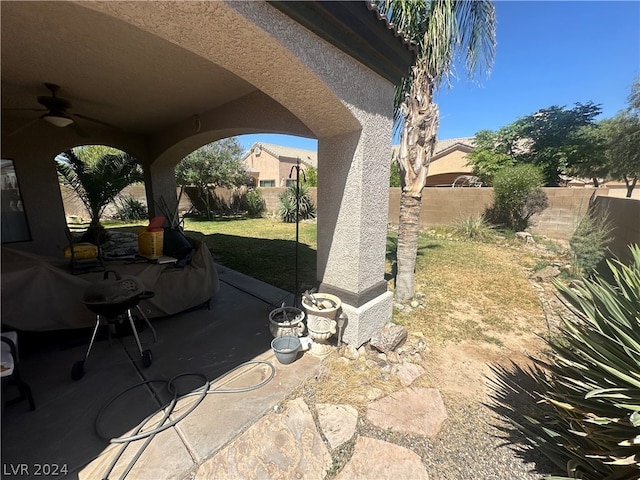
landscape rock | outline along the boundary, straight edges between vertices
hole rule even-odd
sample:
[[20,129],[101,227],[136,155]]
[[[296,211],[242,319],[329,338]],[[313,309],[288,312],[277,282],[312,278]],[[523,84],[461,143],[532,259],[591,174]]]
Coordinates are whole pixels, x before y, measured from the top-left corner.
[[306,404],[300,397],[286,403],[283,409],[277,413],[273,412],[265,416],[199,467],[195,478],[203,480],[215,478],[284,478],[288,479],[301,478],[323,478],[332,463],[331,457],[315,425],[313,417]]
[[532,235],[528,232],[520,231],[522,232],[516,232],[515,234],[515,238],[526,243],[535,243],[535,242]]
[[366,393],[366,398],[368,401],[372,401],[376,400],[380,398],[384,395],[384,393],[381,389],[375,387],[369,388]]
[[374,333],[370,341],[370,345],[380,351],[386,353],[394,350],[406,341],[408,332],[404,326],[392,324],[388,324],[375,332]]
[[408,386],[412,384],[418,377],[425,373],[425,369],[419,365],[412,363],[401,363],[398,367],[395,373],[398,377],[404,386]]
[[536,272],[535,275],[536,280],[541,281],[548,280],[557,276],[560,274],[560,270],[556,267],[552,266],[547,266]]
[[389,428],[397,432],[414,433],[432,438],[437,435],[447,417],[446,409],[439,391],[433,388],[416,388],[410,387],[387,396],[370,404],[367,410],[367,420],[378,427],[385,429]]
[[384,441],[366,437],[359,437],[356,442],[353,456],[337,476],[336,480],[396,480],[401,479],[428,480],[428,474],[419,456],[410,450]]
[[386,354],[388,363],[397,364],[401,362],[401,360],[400,356],[397,352],[393,351],[391,351]]
[[357,410],[353,407],[348,405],[316,404],[318,419],[322,432],[329,443],[331,449],[335,449],[352,438],[355,433],[358,416]]
[[354,346],[350,344],[347,344],[340,347],[340,354],[344,357],[350,360],[357,360],[360,354],[359,354],[358,350]]

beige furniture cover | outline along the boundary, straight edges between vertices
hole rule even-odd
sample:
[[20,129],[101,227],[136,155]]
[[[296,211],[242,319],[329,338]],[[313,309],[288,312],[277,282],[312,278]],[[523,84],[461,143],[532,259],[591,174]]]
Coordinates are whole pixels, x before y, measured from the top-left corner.
[[[95,325],[96,317],[82,302],[84,291],[92,283],[103,279],[104,272],[94,272],[77,275],[71,274],[68,260],[39,256],[2,246],[1,273],[1,319],[3,326],[26,331],[39,331],[81,328]],[[128,263],[124,261],[111,261],[106,263],[107,270],[114,270],[123,275],[136,275],[144,284],[146,289],[155,292],[155,298],[141,301],[139,305],[150,319],[179,313],[202,304],[215,295],[219,289],[219,281],[213,259],[207,247],[202,242],[194,242],[196,251],[190,264],[183,268],[153,263]]]

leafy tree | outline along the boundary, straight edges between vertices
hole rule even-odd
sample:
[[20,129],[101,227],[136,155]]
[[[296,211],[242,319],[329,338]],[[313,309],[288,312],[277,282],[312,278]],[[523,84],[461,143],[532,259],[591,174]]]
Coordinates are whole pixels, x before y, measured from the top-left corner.
[[626,196],[630,198],[640,176],[640,116],[632,114],[631,111],[624,111],[617,114],[614,118],[602,121],[601,124],[606,142],[606,168],[610,178],[618,180],[624,180],[627,190]]
[[247,183],[248,177],[241,159],[243,148],[236,137],[230,137],[204,146],[193,152],[183,159],[176,167],[176,183],[182,187],[194,187],[196,199],[191,199],[204,210],[204,214],[210,219],[213,217],[212,206],[214,202],[212,197],[216,188],[239,186]]
[[439,110],[433,98],[434,92],[449,76],[454,65],[461,55],[465,58],[467,70],[472,77],[474,73],[488,71],[495,54],[495,7],[490,0],[481,0],[470,2],[439,0],[375,0],[375,4],[380,12],[416,45],[418,53],[410,72],[396,88],[394,111],[396,129],[401,129],[401,141],[399,157],[399,166],[402,190],[401,196],[397,254],[396,299],[401,302],[411,299],[414,294],[414,274],[417,251],[419,218],[423,190],[429,164],[434,150],[439,122]]
[[576,160],[569,165],[566,171],[569,175],[580,177],[586,177],[592,179],[594,186],[598,187],[601,179],[606,179],[609,175],[608,165],[605,160],[606,148],[606,139],[601,126],[603,122],[598,122],[597,124],[586,126],[581,129],[577,134],[582,136],[585,140],[582,144],[582,148],[576,149]]
[[483,132],[482,135],[487,138],[470,157],[481,173],[492,165],[499,167],[510,164],[506,157],[512,157],[513,164],[522,163],[532,164],[541,168],[546,186],[557,186],[560,181],[560,175],[573,166],[583,162],[586,152],[597,151],[596,137],[588,134],[588,128],[595,126],[595,117],[601,113],[601,107],[589,102],[585,104],[576,103],[574,108],[552,106],[521,118],[495,132]]
[[91,220],[87,239],[100,243],[102,235],[102,230],[99,222],[104,210],[126,186],[143,180],[142,170],[136,159],[123,152],[103,154],[91,163],[85,162],[80,156],[84,147],[68,150],[56,157],[56,167],[61,182],[74,190],[88,211]]
[[310,166],[305,169],[304,170],[304,181],[303,183],[309,187],[317,187],[317,169],[312,166]]
[[476,149],[467,155],[468,159],[473,166],[473,174],[478,177],[486,185],[492,185],[495,174],[506,167],[514,165],[515,161],[512,155],[500,151],[496,151],[496,146],[498,141],[497,134],[489,130],[483,130],[476,133],[475,138]]

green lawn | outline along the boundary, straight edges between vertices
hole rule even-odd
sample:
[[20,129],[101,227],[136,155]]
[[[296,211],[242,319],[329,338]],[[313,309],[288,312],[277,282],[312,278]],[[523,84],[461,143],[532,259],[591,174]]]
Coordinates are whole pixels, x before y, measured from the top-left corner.
[[[503,334],[517,335],[524,331],[538,330],[542,313],[537,297],[525,277],[523,267],[531,267],[538,261],[529,253],[516,247],[517,243],[509,241],[509,246],[458,240],[450,235],[421,234],[415,276],[416,290],[426,295],[424,308],[410,313],[398,311],[394,314],[395,321],[404,324],[412,330],[427,332],[432,339],[438,341],[475,339],[499,345],[503,343]],[[185,235],[205,242],[218,263],[291,292],[295,291],[295,224],[288,224],[272,218],[222,218],[211,220],[187,218],[185,222]],[[304,289],[317,285],[316,272],[317,226],[311,223],[301,223],[299,227],[299,283]],[[395,232],[389,232],[387,244],[387,278],[392,289],[397,238]],[[139,226],[110,223],[106,225],[134,232]]]
[[[216,262],[291,292],[295,291],[295,280],[296,228],[295,224],[288,224],[275,219],[266,218],[252,219],[245,218],[231,219],[224,218],[210,221],[202,219],[185,219],[185,232],[188,236],[205,242],[212,253]],[[298,265],[298,282],[304,289],[317,285],[316,272],[317,229],[315,224],[301,222],[299,226]]]

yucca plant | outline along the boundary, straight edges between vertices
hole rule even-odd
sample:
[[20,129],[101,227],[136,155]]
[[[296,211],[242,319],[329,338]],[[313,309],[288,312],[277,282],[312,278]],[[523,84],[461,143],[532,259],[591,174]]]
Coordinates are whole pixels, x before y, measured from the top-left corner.
[[294,183],[279,195],[280,205],[278,213],[284,223],[294,223],[296,220],[296,208],[298,202],[298,220],[312,219],[316,217],[316,207],[309,193],[308,185],[300,184],[298,190],[295,183]]
[[574,315],[566,315],[559,335],[547,341],[553,352],[549,361],[535,359],[536,366],[531,373],[535,386],[533,391],[527,391],[514,382],[498,381],[502,389],[519,390],[520,394],[537,397],[540,408],[535,414],[523,416],[524,421],[514,423],[530,444],[550,459],[567,477],[547,477],[551,479],[578,478],[586,480],[636,480],[640,478],[640,246],[630,246],[634,260],[632,265],[627,266],[617,261],[607,261],[613,279],[609,282],[597,273],[585,280],[580,287],[573,288],[559,282],[554,283]]

